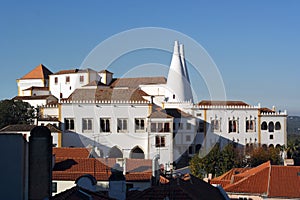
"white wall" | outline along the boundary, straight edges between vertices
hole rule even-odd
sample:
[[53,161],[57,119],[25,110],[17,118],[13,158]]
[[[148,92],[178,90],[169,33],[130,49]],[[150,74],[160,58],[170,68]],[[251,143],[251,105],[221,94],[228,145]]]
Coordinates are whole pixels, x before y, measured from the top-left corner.
[[45,87],[43,79],[21,79],[17,81],[18,85],[18,88],[20,93],[19,96],[26,96],[29,94],[25,93],[27,94],[25,95],[23,90],[27,89],[33,86],[41,87]]
[[[79,73],[59,74],[54,74],[49,76],[50,81],[50,85],[49,88],[51,92],[56,98],[60,99],[60,93],[62,93],[62,98],[68,98],[74,90],[83,86],[89,83],[94,80],[99,80],[98,74],[95,72],[90,72],[92,73],[86,72],[77,72]],[[66,84],[66,77],[69,76],[70,78],[70,82]],[[80,83],[80,76],[84,76],[84,81]],[[59,78],[57,84],[55,84],[55,77]]]

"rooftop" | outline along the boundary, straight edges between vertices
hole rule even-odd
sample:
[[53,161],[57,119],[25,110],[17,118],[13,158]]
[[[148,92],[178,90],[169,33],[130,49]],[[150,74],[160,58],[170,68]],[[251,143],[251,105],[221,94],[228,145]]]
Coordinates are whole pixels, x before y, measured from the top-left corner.
[[48,69],[44,66],[45,65],[40,64],[31,71],[22,77],[21,79],[47,79],[50,77],[48,76],[52,74],[52,72]]
[[[219,184],[224,185],[224,190],[227,192],[237,194],[250,194],[254,195],[265,196],[274,198],[278,197],[291,198],[300,198],[300,192],[299,188],[300,184],[300,166],[274,166],[270,164],[270,161],[269,161],[257,167],[245,170],[235,169],[230,171],[219,177],[212,179],[211,182],[213,184]],[[236,170],[241,173],[232,173]]]

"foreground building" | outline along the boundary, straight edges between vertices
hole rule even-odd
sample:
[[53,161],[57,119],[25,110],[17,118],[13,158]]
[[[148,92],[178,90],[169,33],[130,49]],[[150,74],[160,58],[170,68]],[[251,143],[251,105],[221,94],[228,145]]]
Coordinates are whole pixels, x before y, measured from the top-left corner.
[[[101,158],[120,158],[151,159],[159,154],[160,161],[167,170],[172,169],[173,165],[204,148],[209,149],[217,142],[225,143],[234,142],[244,146],[259,145],[276,146],[286,144],[286,122],[287,112],[278,112],[274,109],[263,108],[259,105],[253,106],[240,101],[202,101],[198,103],[194,103],[188,72],[184,56],[183,46],[176,41],[175,43],[169,71],[168,78],[160,77],[115,78],[112,72],[105,70],[98,72],[91,69],[85,69],[65,70],[48,75],[49,94],[58,100],[43,103],[40,114],[43,119],[53,119],[53,123],[59,122],[62,132],[62,147],[93,147],[97,156]],[[19,95],[24,95],[26,90],[38,85],[34,83],[25,88],[19,84]],[[37,71],[43,69],[38,66]],[[36,93],[35,98],[39,97]]]
[[300,199],[300,166],[279,166],[271,165],[269,161],[259,166],[254,168],[241,168],[233,169],[221,176],[213,179],[211,181],[212,184],[221,185],[228,194],[230,198],[235,199],[251,199],[255,200],[264,199]]

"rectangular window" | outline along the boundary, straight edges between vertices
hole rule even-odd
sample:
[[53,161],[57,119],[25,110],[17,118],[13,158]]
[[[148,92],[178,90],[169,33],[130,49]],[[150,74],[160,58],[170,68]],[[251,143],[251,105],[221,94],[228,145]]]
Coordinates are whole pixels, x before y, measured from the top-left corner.
[[117,127],[118,125],[117,130],[119,132],[127,132],[127,129],[128,125],[127,127],[128,123],[128,120],[126,119],[117,119]]
[[70,76],[66,76],[65,82],[68,83],[70,83]]
[[211,120],[211,130],[214,131],[218,131],[219,133],[220,129],[220,120]]
[[191,130],[191,123],[187,122],[186,124],[186,128],[187,130]]
[[74,130],[75,129],[74,124],[74,119],[72,118],[65,118],[64,121],[65,126],[65,130]]
[[84,81],[84,76],[82,75],[80,75],[80,83],[83,83]]
[[165,136],[156,136],[155,139],[155,147],[165,147]]
[[83,118],[82,121],[82,131],[85,132],[91,132],[93,129],[93,120],[89,118]]
[[100,132],[110,132],[110,118],[100,118]]
[[254,132],[255,130],[255,120],[246,120],[246,132]]
[[140,132],[145,131],[145,119],[140,118],[136,118],[135,121],[135,130],[136,132]]
[[272,140],[275,138],[273,137],[275,136],[271,135],[268,137]]
[[186,142],[191,142],[191,136],[190,135],[186,135]]
[[58,77],[55,77],[54,79],[54,83],[57,84],[58,84]]
[[152,122],[151,125],[151,132],[170,132],[170,123],[156,122]]
[[202,132],[200,133],[204,132],[204,122],[202,120],[198,122],[197,127],[197,132]]

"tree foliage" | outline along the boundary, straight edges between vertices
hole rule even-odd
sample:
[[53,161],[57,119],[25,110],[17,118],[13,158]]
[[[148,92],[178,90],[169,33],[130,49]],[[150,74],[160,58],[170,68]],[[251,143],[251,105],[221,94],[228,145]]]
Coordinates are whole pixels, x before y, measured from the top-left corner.
[[261,147],[254,147],[246,151],[246,149],[238,146],[234,143],[228,143],[225,147],[221,149],[219,144],[217,143],[212,149],[205,157],[201,157],[201,153],[196,155],[191,159],[190,164],[191,173],[197,177],[203,178],[210,173],[214,176],[218,176],[228,171],[233,168],[248,167],[255,167],[269,160],[270,160],[272,164],[281,164],[280,149],[275,148],[271,147],[265,149]]
[[34,116],[34,110],[32,106],[30,106],[30,104],[26,102],[10,100],[1,100],[0,103],[0,128],[2,128],[8,125],[15,124],[28,124],[32,123]]

